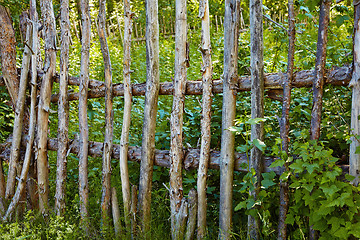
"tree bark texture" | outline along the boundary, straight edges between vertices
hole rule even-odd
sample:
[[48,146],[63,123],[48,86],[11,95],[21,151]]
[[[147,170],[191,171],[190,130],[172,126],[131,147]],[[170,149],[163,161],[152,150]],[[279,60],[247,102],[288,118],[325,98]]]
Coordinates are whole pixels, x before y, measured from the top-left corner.
[[131,206],[130,211],[131,229],[131,239],[136,239],[137,235],[137,220],[136,216],[138,201],[137,195],[138,189],[136,185],[133,185],[131,191]]
[[175,5],[176,9],[175,40],[175,72],[173,84],[174,88],[173,103],[170,121],[171,142],[170,143],[170,157],[171,161],[170,174],[170,197],[171,217],[172,239],[182,239],[180,235],[184,236],[184,232],[180,229],[186,228],[180,224],[187,222],[181,218],[179,210],[183,201],[182,171],[183,145],[183,119],[185,94],[186,79],[187,67],[186,69],[187,33],[187,16],[186,1],[182,0],[176,0]]
[[311,116],[311,123],[310,138],[313,140],[317,140],[320,138],[321,122],[322,102],[324,79],[324,75],[326,60],[327,33],[329,22],[329,17],[331,4],[332,0],[321,0],[320,12],[319,21],[318,35],[317,48],[315,70],[315,78],[313,84],[313,104]]
[[67,93],[68,89],[68,79],[69,59],[70,33],[69,6],[69,0],[61,0],[61,14],[60,18],[61,32],[61,39],[60,62],[60,79],[59,90],[58,113],[58,136],[59,142],[57,156],[56,181],[55,204],[55,210],[57,215],[62,216],[65,211],[65,203],[67,167],[67,155],[69,139],[68,138],[69,116],[69,106]]
[[100,0],[99,3],[98,28],[98,32],[100,41],[104,64],[105,82],[105,134],[103,154],[102,177],[102,201],[101,199],[102,218],[104,223],[108,222],[110,215],[111,186],[111,157],[113,141],[113,116],[112,87],[112,76],[110,56],[109,50],[106,37],[106,0]]
[[[251,58],[250,62],[251,72],[251,117],[252,119],[264,117],[264,74],[263,51],[263,33],[262,10],[262,0],[250,0],[250,46]],[[256,201],[258,197],[258,193],[260,190],[261,176],[264,166],[262,151],[254,146],[251,150],[250,169],[254,169],[256,173],[255,175],[256,179],[255,186],[255,190],[250,192]],[[253,239],[260,239],[259,235],[260,229],[260,224],[258,216],[255,217],[248,215],[248,238]],[[263,142],[264,138],[264,130],[263,122],[251,126],[251,140],[252,142],[257,139]]]
[[207,203],[206,192],[207,184],[206,186],[208,168],[210,155],[211,131],[211,120],[212,88],[212,68],[211,53],[210,30],[209,8],[209,4],[208,0],[201,0],[199,7],[199,16],[202,21],[202,43],[201,50],[203,63],[202,64],[202,91],[203,89],[202,102],[201,136],[201,145],[197,183],[198,205],[197,238],[202,240],[206,235],[206,223]]
[[145,238],[150,238],[150,222],[151,218],[150,213],[152,180],[153,166],[155,151],[155,134],[158,98],[159,90],[159,35],[158,12],[158,0],[146,0],[145,4],[146,8],[146,51],[147,73],[146,92],[145,96],[144,115],[142,143],[142,148],[139,185],[139,196],[138,211],[139,211],[142,230]]
[[188,206],[189,204],[188,214],[187,225],[185,237],[186,240],[190,240],[194,239],[194,235],[196,227],[196,223],[198,207],[198,201],[197,197],[198,197],[197,193],[195,189],[191,189],[188,195]]
[[[295,35],[296,31],[295,26],[295,19],[294,4],[293,0],[288,0],[288,15],[289,31],[288,29],[289,37],[289,47],[288,56],[287,75],[283,85],[283,102],[282,115],[280,127],[280,133],[282,141],[282,151],[285,151],[288,155],[289,135],[289,131],[290,127],[289,120],[289,116],[291,97],[291,86],[293,79],[294,65],[295,43]],[[280,197],[279,214],[278,235],[278,239],[287,240],[287,226],[285,222],[288,210],[289,204],[289,189],[287,181],[280,180]],[[287,165],[285,162],[285,168]],[[288,159],[284,159],[285,161]]]
[[[346,66],[344,67],[335,67],[330,70],[326,70],[326,74],[324,80],[326,84],[337,86],[347,86],[351,79],[352,68]],[[305,87],[308,88],[312,87],[314,78],[315,70],[304,70],[294,73],[294,77],[292,87],[299,88]],[[286,77],[286,73],[274,73],[265,75],[265,89],[283,89],[283,82]],[[88,98],[99,98],[105,96],[105,89],[104,82],[95,80],[90,80],[88,94]],[[203,84],[201,80],[196,81],[187,81],[185,93],[187,95],[203,95]],[[251,91],[251,80],[249,76],[242,76],[237,78],[236,89],[238,92],[243,91]],[[159,95],[173,95],[173,82],[161,82],[159,88]],[[139,84],[132,84],[131,88],[132,90],[132,96],[138,96],[145,95],[146,89],[146,83],[141,83]],[[213,80],[212,94],[223,93],[223,80]],[[113,96],[124,96],[124,86],[121,82],[120,84],[113,84]],[[69,77],[69,85],[79,85],[79,77]],[[68,95],[69,101],[78,100],[79,98],[79,93],[69,93]],[[52,102],[57,102],[59,97],[57,93],[52,96]],[[0,85],[2,84],[0,75]],[[54,79],[58,82],[58,77]]]
[[82,45],[81,52],[80,79],[79,92],[80,92],[79,101],[79,140],[80,144],[79,161],[79,186],[80,208],[80,213],[83,224],[85,231],[88,231],[88,194],[89,191],[88,186],[88,140],[89,133],[88,132],[87,107],[88,98],[87,97],[87,91],[89,84],[89,68],[90,42],[91,20],[89,8],[89,0],[81,0],[82,26],[82,36],[81,41]]
[[12,22],[9,14],[6,7],[0,5],[0,26],[1,24],[0,33],[0,49],[1,63],[4,83],[5,83],[8,91],[11,98],[12,105],[15,106],[17,99],[19,88],[19,81],[16,66],[16,45],[15,32],[12,26]]
[[23,123],[25,108],[26,91],[28,79],[28,75],[30,64],[31,57],[31,53],[29,48],[32,44],[32,39],[31,35],[32,33],[30,24],[29,23],[26,32],[26,43],[23,55],[22,67],[20,79],[20,85],[15,110],[15,117],[13,127],[13,139],[11,149],[7,182],[5,196],[6,200],[12,198],[15,192],[16,176],[20,175],[21,169],[19,165],[20,149],[23,127]]
[[39,203],[39,209],[44,215],[47,214],[49,185],[47,152],[48,126],[48,122],[50,106],[52,83],[53,77],[55,73],[56,61],[56,30],[54,13],[52,0],[40,0],[42,18],[44,22],[45,44],[45,56],[44,75],[42,78],[38,108],[37,139],[37,163],[38,181]]
[[231,239],[232,221],[232,214],[233,210],[232,206],[234,159],[234,153],[235,135],[228,129],[235,124],[234,123],[236,111],[236,91],[238,64],[237,65],[238,57],[239,20],[240,12],[240,0],[225,0],[225,7],[224,30],[224,61],[223,84],[223,96],[222,119],[221,151],[220,172],[220,196],[219,219],[219,225],[220,229],[219,234],[219,239]]
[[130,0],[124,0],[124,10],[125,14],[124,23],[124,59],[123,63],[124,69],[123,68],[124,90],[124,106],[123,121],[121,138],[120,143],[121,148],[120,151],[120,171],[122,187],[122,194],[123,198],[124,210],[125,223],[128,233],[131,229],[130,218],[131,220],[130,211],[131,204],[130,187],[128,168],[128,162],[127,155],[129,143],[129,134],[131,119],[132,96],[131,85],[131,72],[130,68],[131,64],[131,45],[132,23],[132,18],[133,14],[131,11]]
[[112,215],[115,232],[115,235],[117,239],[121,239],[121,221],[119,205],[117,197],[116,187],[112,187],[111,192],[111,197]]
[[351,139],[349,159],[350,169],[350,174],[356,177],[353,181],[353,184],[357,186],[359,184],[360,166],[360,154],[355,154],[356,149],[360,146],[359,138],[357,138],[360,134],[360,123],[358,117],[360,114],[360,104],[359,106],[360,98],[360,44],[360,5],[359,3],[356,5],[354,5],[354,23],[353,46],[353,70],[352,79],[350,85],[353,88],[352,93],[352,99],[351,122]]

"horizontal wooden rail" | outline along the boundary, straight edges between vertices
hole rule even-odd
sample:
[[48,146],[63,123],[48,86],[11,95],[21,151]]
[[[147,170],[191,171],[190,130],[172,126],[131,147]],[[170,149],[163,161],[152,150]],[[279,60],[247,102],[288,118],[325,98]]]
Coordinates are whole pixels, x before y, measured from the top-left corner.
[[[349,84],[351,77],[351,67],[338,67],[326,71],[326,76],[325,83],[338,86],[346,86]],[[305,70],[294,73],[294,81],[291,86],[298,88],[305,87],[312,87],[314,76],[314,70]],[[272,74],[266,74],[265,79],[265,88],[270,89],[282,89],[282,83],[286,76],[286,73],[274,73]],[[88,98],[99,98],[105,96],[105,91],[104,82],[95,80],[91,80],[89,86],[89,91]],[[202,95],[202,81],[198,81],[187,81],[185,95]],[[251,91],[251,84],[250,76],[243,76],[238,79],[237,91]],[[159,95],[173,95],[173,86],[172,82],[161,82]],[[138,96],[145,95],[146,88],[144,82],[139,84],[132,84],[132,96]],[[122,83],[113,84],[113,96],[124,96],[124,88]],[[213,94],[222,93],[223,84],[222,80],[213,80]],[[79,77],[69,77],[69,85],[79,85]],[[78,100],[80,94],[76,93],[69,93],[69,100]],[[58,102],[58,94],[52,94],[52,102]],[[59,80],[59,76],[56,76],[55,81]]]

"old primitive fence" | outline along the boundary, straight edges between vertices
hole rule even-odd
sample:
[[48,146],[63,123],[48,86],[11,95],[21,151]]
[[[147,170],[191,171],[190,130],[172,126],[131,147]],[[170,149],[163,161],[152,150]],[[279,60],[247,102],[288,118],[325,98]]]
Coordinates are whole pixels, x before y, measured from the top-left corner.
[[[170,184],[168,188],[170,197],[172,239],[192,239],[196,230],[199,240],[206,236],[206,186],[208,168],[220,168],[220,202],[219,217],[220,239],[231,238],[233,171],[248,171],[242,163],[250,162],[250,168],[254,168],[259,180],[263,171],[274,171],[279,175],[283,168],[269,168],[273,159],[264,157],[262,151],[256,147],[252,148],[250,159],[243,153],[234,152],[234,134],[228,129],[234,125],[237,91],[251,91],[252,119],[264,117],[264,89],[281,89],[283,93],[283,107],[280,127],[283,150],[288,152],[289,115],[291,88],[297,87],[313,88],[313,105],[311,117],[311,139],[319,140],[323,89],[325,84],[353,86],[353,98],[351,128],[354,136],[359,135],[360,89],[359,79],[360,73],[360,5],[355,5],[354,42],[354,66],[325,69],[327,33],[331,0],[321,1],[315,70],[294,72],[295,20],[293,1],[289,0],[289,39],[288,68],[286,73],[264,74],[263,63],[263,26],[262,3],[258,0],[250,0],[251,58],[251,76],[238,76],[237,59],[240,16],[240,0],[225,0],[224,33],[224,72],[221,80],[212,80],[212,69],[210,35],[209,4],[207,0],[200,1],[201,29],[202,33],[201,50],[203,60],[201,81],[190,81],[186,79],[187,60],[187,22],[186,0],[176,0],[175,43],[175,73],[173,82],[159,82],[159,18],[156,0],[146,0],[146,40],[147,81],[141,84],[131,84],[131,38],[133,29],[131,8],[129,0],[124,0],[124,83],[112,85],[111,63],[106,39],[105,0],[100,0],[97,24],[105,68],[105,81],[89,80],[89,55],[91,26],[88,0],[81,1],[82,23],[82,42],[80,77],[68,76],[70,29],[68,0],[61,1],[60,29],[61,33],[60,50],[60,72],[56,74],[56,25],[52,1],[42,0],[41,7],[45,45],[45,68],[37,71],[39,44],[39,22],[36,10],[36,0],[31,0],[29,22],[26,34],[26,45],[23,56],[20,78],[19,89],[16,93],[11,90],[9,80],[5,75],[1,80],[8,88],[11,96],[16,105],[12,140],[3,146],[2,160],[9,160],[9,165],[6,179],[1,167],[0,182],[0,207],[3,221],[9,221],[26,191],[29,196],[30,202],[46,216],[49,210],[49,172],[47,150],[57,151],[56,189],[54,210],[61,216],[65,209],[66,158],[70,152],[79,155],[79,185],[80,213],[84,230],[88,229],[88,155],[103,157],[101,213],[104,220],[112,215],[116,232],[120,231],[120,214],[115,188],[110,187],[110,159],[119,159],[120,165],[125,228],[135,237],[137,228],[145,238],[149,238],[152,177],[154,165],[170,168]],[[202,95],[201,148],[183,150],[183,133],[184,95]],[[170,122],[171,136],[170,150],[155,150],[155,128],[158,94],[174,96]],[[105,97],[105,142],[88,141],[89,130],[87,120],[87,99]],[[145,94],[142,147],[128,147],[132,98]],[[210,134],[212,94],[223,93],[221,151],[210,150]],[[117,96],[124,96],[124,113],[120,145],[113,144],[113,120],[112,99]],[[278,238],[283,240],[287,237],[285,220],[288,206],[288,187],[286,182],[281,182],[279,225]],[[79,135],[77,139],[68,139],[69,112],[68,101],[79,100]],[[182,170],[191,168],[198,168],[197,190],[191,190],[186,200],[183,193]],[[58,102],[58,139],[48,139],[48,117],[51,102]],[[354,152],[359,145],[353,136],[350,148],[350,174],[359,177],[360,156]],[[139,186],[130,187],[127,161],[136,161],[140,163],[140,173]],[[259,218],[248,216],[248,236],[255,239],[259,238]],[[263,122],[251,126],[251,141],[263,141]],[[26,91],[30,85],[30,109],[25,107]],[[53,80],[59,83],[59,93],[51,94]],[[79,93],[68,92],[68,85],[79,85]],[[257,198],[258,191],[254,190],[250,194]],[[40,81],[40,92],[37,85]],[[354,184],[359,183],[356,177]]]

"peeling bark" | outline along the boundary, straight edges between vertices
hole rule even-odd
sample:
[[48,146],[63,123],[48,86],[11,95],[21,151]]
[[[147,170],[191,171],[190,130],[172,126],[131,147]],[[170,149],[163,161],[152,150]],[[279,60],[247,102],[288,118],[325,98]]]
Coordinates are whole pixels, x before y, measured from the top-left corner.
[[129,134],[131,119],[132,96],[131,93],[131,72],[130,68],[131,62],[131,45],[132,23],[132,18],[133,14],[131,11],[130,0],[124,0],[125,23],[124,30],[124,60],[123,64],[124,68],[123,70],[124,88],[124,106],[123,121],[121,138],[120,143],[121,148],[120,151],[120,171],[122,187],[122,192],[124,207],[124,211],[125,223],[128,233],[131,229],[130,219],[137,217],[133,216],[130,216],[131,199],[130,192],[130,186],[128,168],[128,163],[127,155],[129,143]]
[[65,205],[67,166],[67,158],[68,144],[69,140],[68,138],[69,116],[69,105],[67,97],[68,85],[69,54],[70,38],[69,2],[68,0],[61,0],[61,17],[60,21],[61,29],[61,41],[60,64],[60,79],[59,90],[58,113],[58,134],[59,144],[57,154],[56,182],[55,203],[55,210],[57,215],[62,216],[65,211]]
[[150,238],[150,222],[151,218],[150,213],[153,165],[155,152],[155,134],[159,85],[159,35],[158,12],[158,0],[146,0],[145,4],[146,8],[146,51],[147,73],[146,92],[145,96],[144,115],[142,143],[142,148],[139,185],[139,201],[138,205],[139,217],[141,222],[141,226],[145,240]]
[[88,139],[88,135],[87,104],[88,100],[87,95],[87,91],[89,84],[89,68],[90,42],[91,20],[89,6],[89,0],[81,0],[82,24],[82,36],[81,40],[82,44],[81,53],[80,78],[80,83],[79,90],[80,94],[79,101],[79,140],[80,144],[79,161],[79,186],[80,208],[80,213],[83,227],[88,234],[89,215],[88,212],[88,194],[89,190],[88,185]]
[[209,8],[209,4],[208,0],[201,0],[199,8],[199,16],[202,20],[202,45],[201,50],[203,62],[202,65],[202,85],[203,89],[202,102],[201,136],[201,145],[197,184],[198,202],[197,207],[198,205],[197,239],[203,239],[206,235],[206,220],[207,206],[206,189],[207,173],[210,155],[211,129],[211,120],[212,88],[212,68],[211,53],[210,30]]
[[350,175],[357,177],[353,180],[353,184],[357,186],[359,184],[360,166],[360,154],[355,154],[356,149],[360,146],[360,141],[355,137],[360,135],[360,123],[358,117],[360,114],[360,104],[359,106],[360,98],[360,81],[359,83],[360,75],[360,4],[356,4],[358,5],[354,5],[354,24],[353,47],[353,70],[352,79],[350,85],[353,89],[352,90],[352,99],[351,122],[351,135],[354,135],[349,139],[351,140],[350,149],[349,159],[350,169]]
[[175,4],[176,12],[175,37],[175,72],[173,84],[174,86],[173,105],[170,120],[170,130],[171,134],[170,151],[171,166],[170,169],[170,198],[171,218],[172,240],[183,239],[185,226],[181,226],[187,222],[182,217],[188,216],[179,211],[183,201],[182,171],[183,145],[183,119],[185,95],[184,95],[186,83],[186,75],[187,71],[186,67],[187,59],[186,53],[187,49],[187,16],[186,1],[182,0],[176,0]]
[[225,0],[224,36],[224,61],[223,84],[223,96],[222,119],[221,151],[220,174],[220,196],[219,219],[219,225],[220,229],[219,234],[219,239],[223,240],[231,238],[232,222],[232,210],[233,181],[235,138],[234,134],[228,129],[235,124],[234,123],[236,111],[236,88],[238,72],[237,56],[238,50],[239,27],[240,5],[240,0]]
[[106,38],[106,0],[100,0],[99,3],[98,28],[98,32],[101,45],[101,49],[103,57],[105,74],[105,136],[103,154],[102,179],[102,198],[101,202],[102,216],[103,221],[105,224],[110,216],[111,181],[111,156],[113,141],[113,113],[112,90],[112,76],[110,56],[109,50]]
[[[288,63],[287,68],[287,76],[284,82],[283,89],[283,101],[282,116],[280,126],[280,134],[282,141],[282,151],[285,151],[288,155],[289,135],[289,131],[290,127],[289,120],[289,116],[291,97],[291,86],[293,79],[294,64],[295,42],[295,35],[296,31],[295,26],[295,19],[294,4],[293,0],[288,0],[288,7],[289,39]],[[289,204],[289,189],[287,181],[280,180],[280,197],[279,214],[278,235],[278,239],[287,240],[287,225],[285,222],[288,210]],[[287,168],[288,164],[286,162],[285,167]]]
[[[252,119],[264,117],[264,81],[263,44],[263,34],[262,9],[263,5],[261,0],[250,0],[250,46],[251,58],[250,62],[251,68],[251,117]],[[261,150],[254,146],[251,150],[250,164],[249,169],[254,169],[256,173],[255,176],[256,177],[255,190],[250,192],[250,195],[254,197],[255,201],[258,197],[258,192],[260,191],[261,183],[261,174],[263,171],[264,165],[263,154]],[[248,238],[253,239],[260,239],[259,232],[260,234],[260,222],[258,216],[254,217],[250,215],[248,217]],[[264,141],[264,130],[263,122],[251,126],[251,141],[257,140]]]

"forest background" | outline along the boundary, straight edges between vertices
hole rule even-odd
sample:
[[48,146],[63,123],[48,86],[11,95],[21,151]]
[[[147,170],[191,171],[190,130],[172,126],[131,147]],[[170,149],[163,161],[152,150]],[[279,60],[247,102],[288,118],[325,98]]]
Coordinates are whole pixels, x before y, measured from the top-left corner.
[[[347,164],[350,138],[351,88],[328,85],[324,90],[321,139],[317,147],[309,145],[309,129],[311,116],[312,94],[310,89],[293,89],[290,116],[290,152],[309,159],[306,163],[294,160],[292,171],[294,178],[291,187],[291,202],[289,224],[290,236],[296,239],[303,239],[308,231],[307,219],[312,209],[319,208],[320,201],[332,201],[343,196],[344,205],[325,214],[317,221],[325,236],[358,236],[351,229],[359,222],[354,217],[358,211],[347,194],[358,190],[348,184],[341,185],[337,177],[341,175],[341,170],[337,169],[335,177],[322,175],[328,168],[335,169],[335,164]],[[78,226],[79,217],[78,202],[78,157],[71,153],[68,158],[66,213],[63,219],[53,216],[46,222],[34,212],[30,212],[17,222],[0,226],[1,238],[10,239],[15,237],[77,239],[83,236]],[[288,46],[287,1],[277,0],[264,0],[264,69],[266,73],[286,72]],[[326,69],[352,64],[353,9],[351,0],[334,2],[331,8],[327,50]],[[297,0],[295,4],[297,34],[296,38],[295,71],[313,69],[315,65],[319,6],[319,1]],[[155,239],[170,239],[170,215],[168,191],[163,185],[169,182],[169,169],[154,166],[152,203],[152,234]],[[172,81],[174,74],[174,39],[175,1],[159,0],[160,42],[160,82]],[[123,79],[123,2],[108,0],[107,5],[107,28],[114,83],[121,83]],[[135,14],[132,47],[131,83],[142,83],[146,81],[145,25],[146,21],[144,1],[131,1],[132,10]],[[279,194],[278,177],[269,172],[264,178],[261,206],[262,236],[269,239],[276,239]],[[201,21],[198,17],[199,1],[187,0],[190,67],[186,70],[188,80],[201,79]],[[100,201],[101,197],[101,158],[89,158],[90,212],[93,238],[113,238],[112,228],[101,232]],[[235,239],[246,236],[247,215],[254,204],[248,196],[249,174],[236,172],[234,178],[234,202],[235,210],[233,228]],[[213,79],[220,79],[223,72],[223,30],[224,0],[210,0]],[[282,102],[269,95],[265,102],[265,153],[269,156],[279,156],[279,125],[277,116],[281,116]],[[198,148],[200,136],[201,96],[186,96],[184,122],[184,144],[189,148]],[[250,118],[250,92],[240,92],[237,98],[237,124],[235,128],[237,152],[245,152],[249,150]],[[81,49],[81,18],[79,1],[70,1],[71,43],[69,71],[70,76],[79,76]],[[239,75],[250,75],[250,41],[248,1],[242,1],[238,61]],[[208,235],[210,239],[218,237],[219,170],[208,170]],[[170,128],[169,124],[172,102],[172,96],[159,96],[156,132],[156,148],[169,150]],[[103,61],[97,33],[96,20],[99,9],[98,2],[91,0],[92,29],[90,59],[90,78],[104,81]],[[88,105],[89,141],[104,141],[105,109],[104,99],[89,99]],[[29,8],[29,1],[5,0],[0,3],[10,10],[17,39],[18,67],[20,67],[24,45],[20,25],[20,14]],[[133,98],[130,134],[130,146],[141,146],[144,97],[138,96]],[[5,87],[0,88],[0,140],[4,143],[12,131],[13,111],[8,102],[9,96]],[[220,149],[222,94],[213,95],[211,133],[211,149]],[[301,184],[313,183],[309,192],[324,186],[323,182],[338,184],[338,189],[323,196],[312,196],[308,201],[319,201],[313,205],[304,198],[306,194],[298,189]],[[119,144],[120,140],[124,102],[122,97],[114,97],[114,143]],[[78,105],[74,100],[70,105],[69,138],[75,138],[78,133]],[[50,152],[50,197],[55,194],[56,152]],[[49,137],[57,138],[57,104],[51,104]],[[184,171],[184,194],[196,186],[196,170]],[[120,173],[118,160],[112,160],[112,184],[121,193]],[[130,183],[138,185],[139,177],[139,163],[129,162]],[[59,1],[54,1],[55,17],[59,16]],[[326,165],[326,170],[317,166],[316,159]],[[54,82],[53,93],[57,92],[58,84]],[[79,89],[71,85],[75,93]]]

